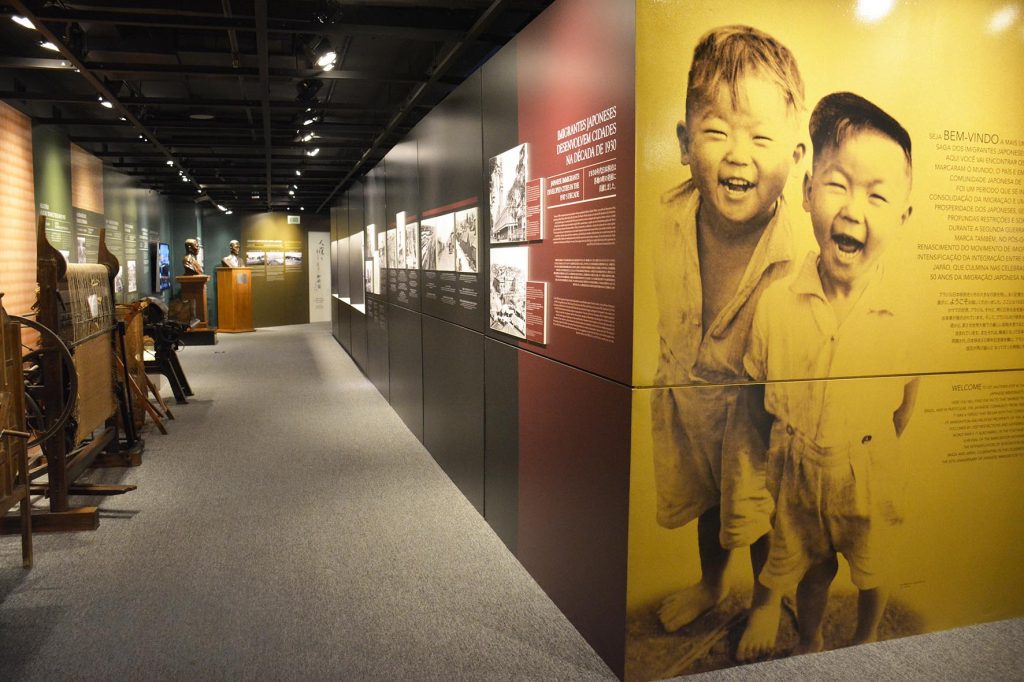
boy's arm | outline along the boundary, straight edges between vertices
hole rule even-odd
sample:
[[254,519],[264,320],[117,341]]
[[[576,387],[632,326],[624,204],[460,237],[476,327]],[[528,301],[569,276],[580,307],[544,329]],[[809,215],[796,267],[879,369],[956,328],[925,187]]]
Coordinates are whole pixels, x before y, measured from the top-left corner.
[[897,437],[901,436],[906,427],[909,423],[911,417],[916,403],[919,385],[919,377],[916,377],[905,385],[903,400],[900,406],[893,414],[893,421],[895,430]]

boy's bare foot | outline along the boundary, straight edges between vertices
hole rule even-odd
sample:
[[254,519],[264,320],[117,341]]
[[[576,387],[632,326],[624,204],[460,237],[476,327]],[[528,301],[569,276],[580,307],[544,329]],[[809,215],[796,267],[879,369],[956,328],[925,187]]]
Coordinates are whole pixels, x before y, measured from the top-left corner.
[[850,645],[858,645],[863,644],[872,643],[877,641],[877,632],[872,632],[865,635],[857,635],[856,633]]
[[664,599],[657,613],[666,632],[674,632],[692,622],[721,602],[727,593],[723,588],[713,589],[701,582],[669,595]]
[[751,661],[773,654],[776,641],[781,613],[781,608],[778,602],[752,608],[748,616],[747,624],[739,642],[736,655],[737,660],[743,662]]
[[823,637],[819,632],[813,639],[808,642],[802,640],[798,643],[793,652],[793,655],[797,655],[813,653],[817,653],[824,650],[824,644]]

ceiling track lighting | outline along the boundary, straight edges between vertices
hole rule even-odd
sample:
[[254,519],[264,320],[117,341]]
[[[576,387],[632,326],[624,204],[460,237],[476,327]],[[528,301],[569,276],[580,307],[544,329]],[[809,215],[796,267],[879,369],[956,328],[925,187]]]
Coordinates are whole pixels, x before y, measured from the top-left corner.
[[100,96],[98,99],[100,105],[106,108],[111,109],[113,108],[113,104],[109,101]]
[[338,60],[338,53],[330,48],[316,58],[316,66],[326,71],[331,71]]
[[38,45],[43,48],[52,51],[59,52],[59,48],[53,43],[49,41],[39,41]]
[[32,21],[26,17],[18,15],[14,15],[10,18],[16,23],[28,29],[36,29]]

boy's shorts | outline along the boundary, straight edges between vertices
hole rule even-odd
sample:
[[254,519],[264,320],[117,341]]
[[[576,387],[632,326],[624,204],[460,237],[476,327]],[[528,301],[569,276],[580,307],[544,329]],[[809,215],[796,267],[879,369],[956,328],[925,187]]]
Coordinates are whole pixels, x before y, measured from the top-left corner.
[[755,433],[748,416],[735,409],[737,393],[747,387],[729,386],[700,386],[680,389],[662,389],[653,391],[652,405],[654,468],[657,497],[657,518],[659,525],[668,528],[682,527],[710,509],[720,505],[720,542],[725,549],[732,549],[748,546],[771,530],[772,498],[765,485],[765,446],[762,438]]
[[760,582],[770,588],[785,592],[796,585],[810,568],[840,552],[850,565],[852,582],[861,591],[884,585],[895,533],[893,528],[903,519],[896,503],[902,483],[899,473],[899,444],[894,432],[865,434],[860,440],[842,448],[823,448],[782,421],[773,424],[767,469],[767,485],[776,501],[769,557],[759,577]]

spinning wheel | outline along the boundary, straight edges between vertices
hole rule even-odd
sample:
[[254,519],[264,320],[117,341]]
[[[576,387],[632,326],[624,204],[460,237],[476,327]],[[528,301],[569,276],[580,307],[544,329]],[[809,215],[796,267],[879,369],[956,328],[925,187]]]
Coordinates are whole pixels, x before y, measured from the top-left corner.
[[[27,317],[10,315],[9,319],[40,334],[39,343],[30,345],[22,342],[22,360],[25,389],[25,424],[31,435],[27,443],[28,448],[43,444],[63,429],[73,414],[78,389],[77,377],[71,352],[60,338],[45,326]],[[45,389],[46,376],[51,373],[60,377],[63,385],[61,405],[62,409],[56,414],[49,403]],[[59,358],[59,373],[46,365],[54,357]],[[64,434],[66,442],[73,440],[73,430]],[[45,348],[55,351],[55,354],[43,352]]]

